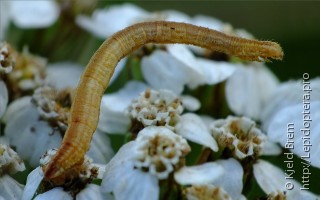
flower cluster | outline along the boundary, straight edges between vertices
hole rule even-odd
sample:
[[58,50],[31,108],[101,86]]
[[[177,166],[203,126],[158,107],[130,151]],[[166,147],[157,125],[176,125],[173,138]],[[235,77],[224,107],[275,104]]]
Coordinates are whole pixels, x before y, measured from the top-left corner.
[[[296,181],[296,175],[290,179],[295,188],[286,188],[286,172],[277,166],[282,163],[280,153],[285,152],[300,157],[306,154],[303,147],[310,141],[308,167],[320,168],[320,162],[317,155],[320,148],[312,143],[319,140],[320,127],[315,123],[320,120],[320,79],[304,75],[303,80],[290,80],[282,83],[264,62],[249,62],[220,52],[187,45],[169,44],[146,44],[119,62],[109,83],[110,87],[101,97],[101,103],[90,101],[92,91],[85,90],[85,95],[98,112],[100,104],[100,114],[96,129],[90,142],[90,147],[85,156],[69,168],[61,167],[62,175],[55,177],[47,177],[46,168],[52,163],[62,142],[67,146],[82,146],[79,141],[63,141],[70,121],[78,123],[76,118],[70,120],[70,116],[89,115],[72,108],[74,102],[81,103],[83,99],[75,99],[74,93],[79,82],[90,78],[90,84],[100,87],[101,80],[96,79],[96,74],[81,77],[86,63],[102,40],[135,23],[162,20],[188,23],[213,29],[231,36],[254,39],[252,34],[210,16],[199,15],[191,16],[173,9],[150,12],[130,3],[104,6],[105,2],[77,0],[53,0],[49,1],[0,1],[0,191],[0,199],[24,200],[63,199],[132,200],[183,199],[192,200],[215,199],[227,200],[262,199],[320,199],[319,194],[299,189],[310,185]],[[287,123],[295,124],[295,130],[303,130],[302,117],[310,118],[309,135],[303,138],[295,136],[292,140],[297,148],[287,149]],[[85,132],[68,132],[68,135],[87,136]],[[128,46],[122,42],[119,47],[122,51]],[[268,162],[269,156],[275,156],[273,163]],[[198,33],[185,32],[193,37]],[[302,109],[309,111],[302,116]],[[83,119],[82,125],[89,127]],[[100,63],[92,58],[93,64]]]

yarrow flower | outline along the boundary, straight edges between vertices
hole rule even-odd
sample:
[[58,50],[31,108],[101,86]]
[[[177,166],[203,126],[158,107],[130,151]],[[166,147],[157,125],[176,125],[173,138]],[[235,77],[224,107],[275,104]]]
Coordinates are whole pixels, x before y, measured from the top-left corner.
[[184,190],[184,195],[185,195],[187,200],[194,200],[213,199],[226,200],[230,200],[232,199],[222,188],[211,185],[199,185],[195,186],[189,187]]
[[174,94],[168,90],[164,90],[156,91],[148,89],[139,96],[139,99],[134,99],[128,108],[127,112],[131,119],[134,119],[141,123],[142,127],[154,125],[159,126],[164,126],[172,130],[174,130],[175,125],[178,123],[181,114],[183,110],[182,101]]
[[25,200],[31,199],[35,196],[35,200],[49,199],[53,197],[56,198],[69,199],[71,200],[75,198],[80,199],[84,199],[88,197],[96,199],[103,199],[98,186],[93,184],[90,184],[92,180],[101,177],[103,170],[99,166],[92,164],[92,160],[86,156],[82,165],[77,168],[78,171],[74,171],[66,178],[71,181],[65,183],[61,183],[61,185],[52,185],[52,183],[49,183],[44,180],[43,170],[47,165],[55,154],[57,150],[55,149],[51,149],[42,156],[40,160],[40,166],[33,170],[29,175],[27,181],[26,186],[23,192],[22,199]]
[[23,185],[19,184],[18,182],[8,175],[9,174],[13,174],[20,171],[24,171],[25,170],[25,166],[22,160],[8,145],[4,144],[0,140],[0,199],[8,199],[17,200],[21,199],[21,197],[23,189]]
[[[115,156],[107,165],[105,175],[102,184],[102,190],[106,193],[112,192],[116,199],[134,199],[138,197],[141,199],[158,199],[159,193],[159,180],[167,179],[169,175],[176,172],[185,165],[184,158],[189,153],[190,148],[186,140],[172,132],[171,130],[164,127],[149,126],[139,132],[136,140],[128,143],[123,146]],[[207,174],[206,180],[215,180],[222,172],[221,167],[214,164],[209,164],[208,167],[205,167]]]
[[8,43],[4,42],[1,42],[0,45],[0,73],[10,73],[13,69],[15,61],[13,54],[13,51],[11,47]]
[[215,120],[211,126],[212,133],[218,142],[219,145],[222,149],[227,148],[231,151],[236,158],[242,159],[248,156],[257,156],[261,154],[264,144],[266,140],[266,136],[257,128],[255,123],[249,119],[244,117],[241,118],[229,116],[226,120]]

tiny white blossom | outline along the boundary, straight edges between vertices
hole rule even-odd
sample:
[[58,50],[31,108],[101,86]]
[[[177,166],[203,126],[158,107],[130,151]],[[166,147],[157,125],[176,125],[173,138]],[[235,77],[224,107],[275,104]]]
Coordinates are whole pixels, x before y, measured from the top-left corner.
[[168,90],[161,90],[157,91],[153,90],[147,90],[141,94],[138,99],[134,99],[128,108],[127,112],[130,117],[140,122],[144,127],[153,125],[160,126],[164,126],[174,131],[174,127],[177,123],[183,110],[182,102],[175,94]]
[[[38,159],[43,153],[49,149],[59,147],[61,143],[64,134],[68,125],[68,120],[72,100],[70,90],[55,90],[53,87],[45,86],[37,89],[32,97],[25,97],[16,100],[10,104],[3,120],[6,124],[4,132],[12,145],[16,147],[17,151],[23,159],[29,161],[29,164],[34,167],[38,165]],[[97,131],[97,134],[94,134],[91,146],[88,153],[93,158],[95,162],[102,163],[106,163],[114,153],[110,145],[108,137]]]
[[[51,149],[42,156],[40,160],[40,166],[33,170],[28,176],[26,186],[23,193],[22,200],[27,200],[32,199],[32,197],[36,195],[35,199],[39,200],[50,199],[70,199],[70,200],[75,198],[84,199],[89,196],[93,199],[102,200],[102,195],[99,189],[99,186],[94,186],[90,183],[91,179],[96,178],[100,175],[98,173],[100,170],[96,167],[98,166],[91,163],[92,161],[89,157],[85,157],[81,167],[81,171],[74,171],[71,176],[69,182],[63,183],[58,187],[51,189],[46,188],[46,185],[43,186],[45,191],[44,193],[38,194],[37,193],[38,188],[44,179],[44,175],[43,170],[50,161],[57,151],[57,149]],[[78,186],[76,182],[74,187],[73,185],[72,180],[80,181],[83,184]]]
[[53,24],[57,19],[59,15],[59,8],[58,3],[52,0],[42,1],[38,1],[26,0],[24,1],[10,1],[9,9],[9,13],[10,17],[15,24],[16,25],[21,28],[42,28],[47,27]]
[[212,133],[221,148],[229,148],[233,153],[236,158],[242,159],[248,156],[260,155],[267,137],[257,128],[255,122],[245,117],[234,117],[230,116],[224,120],[215,120],[211,126]]
[[4,144],[0,144],[0,199],[2,199],[19,200],[21,197],[23,189],[23,185],[20,184],[8,175],[6,174],[12,174],[20,171],[24,171],[25,170],[25,166],[22,160],[17,154],[16,152],[11,149],[8,145]]
[[130,104],[132,100],[135,98],[148,87],[143,83],[135,81],[129,81],[124,87],[115,93],[103,95],[101,103],[101,109],[98,126],[98,129],[104,132],[111,133],[125,133],[128,129],[130,125],[130,118],[125,113],[125,111]]
[[23,171],[25,170],[25,166],[22,160],[15,151],[12,150],[8,145],[0,144],[0,175],[6,173],[12,174],[17,172],[19,171]]
[[251,118],[256,119],[260,119],[263,110],[269,102],[270,97],[275,91],[278,86],[279,82],[275,76],[265,65],[258,63],[252,63],[248,65],[239,65],[233,75],[228,78],[226,85],[226,98],[230,109],[238,115],[244,115]]
[[141,169],[147,168],[151,174],[155,175],[160,179],[166,179],[170,173],[174,170],[175,165],[179,164],[180,159],[184,157],[191,150],[186,140],[180,136],[175,134],[169,129],[163,127],[159,127],[149,126],[140,131],[136,140],[138,147],[137,151],[140,155],[135,162],[135,166]]
[[31,97],[27,97],[16,100],[9,105],[8,110],[4,117],[4,120],[6,124],[4,132],[9,141],[11,145],[15,146],[18,153],[24,160],[28,160],[31,166],[37,166],[39,158],[45,151],[51,148],[58,147],[62,141],[62,137],[60,134],[58,129],[52,129],[50,125],[47,121],[40,121],[41,116],[37,109],[35,105],[31,103]]
[[201,200],[208,199],[227,200],[232,200],[232,199],[225,190],[219,187],[212,185],[208,184],[204,185],[205,184],[201,185],[197,185],[190,187],[189,187],[184,190],[184,194],[187,200]]
[[10,45],[9,45],[5,42],[1,42],[0,45],[0,73],[10,73],[13,69],[15,61],[14,56],[13,58],[12,51]]
[[104,177],[102,183],[102,190],[106,193],[112,192],[116,199],[135,199],[139,197],[139,199],[158,199],[159,195],[159,188],[158,181],[168,178],[168,175],[183,166],[183,159],[190,150],[188,143],[180,136],[175,134],[169,129],[162,127],[149,126],[139,132],[136,140],[128,143],[121,147],[119,151],[107,165]]
[[137,146],[135,140],[122,146],[117,153],[107,165],[105,175],[102,182],[101,187],[101,191],[106,194],[113,193],[115,199],[120,200],[133,200],[137,199],[144,200],[157,200],[159,196],[160,190],[158,184],[158,178],[151,174],[140,170],[134,167],[134,161],[137,154]]

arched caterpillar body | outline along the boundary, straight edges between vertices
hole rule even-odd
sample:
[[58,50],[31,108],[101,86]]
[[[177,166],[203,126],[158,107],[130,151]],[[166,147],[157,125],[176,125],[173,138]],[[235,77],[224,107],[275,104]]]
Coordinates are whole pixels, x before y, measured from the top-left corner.
[[189,44],[225,53],[239,57],[246,60],[255,61],[261,61],[264,59],[282,59],[283,55],[281,47],[276,42],[252,40],[231,36],[206,28],[184,23],[160,21],[154,22],[146,22],[133,25],[115,34],[104,42],[91,58],[82,76],[76,91],[74,100],[72,105],[68,128],[64,137],[62,144],[57,153],[45,169],[44,174],[47,180],[55,182],[63,182],[66,173],[70,172],[70,169],[75,168],[82,163],[85,154],[89,147],[92,136],[97,126],[100,108],[101,99],[117,64],[121,59],[143,45],[149,43],[171,44],[176,43]]

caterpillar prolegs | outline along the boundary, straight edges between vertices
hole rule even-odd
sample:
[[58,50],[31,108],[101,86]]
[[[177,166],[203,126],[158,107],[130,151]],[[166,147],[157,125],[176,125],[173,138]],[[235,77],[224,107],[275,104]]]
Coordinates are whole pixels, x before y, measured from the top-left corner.
[[101,99],[117,64],[121,59],[143,45],[148,43],[171,44],[176,43],[189,44],[221,52],[235,56],[245,60],[254,61],[261,61],[271,59],[281,60],[283,56],[283,52],[279,44],[274,42],[253,40],[230,36],[220,32],[206,28],[184,23],[161,21],[149,22],[139,23],[126,28],[116,33],[105,41],[95,53],[90,60],[82,76],[76,91],[71,110],[71,115],[69,121],[69,126],[63,139],[62,144],[57,153],[45,169],[45,179],[55,182],[63,182],[66,175],[72,168],[76,168],[83,160],[85,154],[89,148],[91,140],[97,126],[99,116]]

